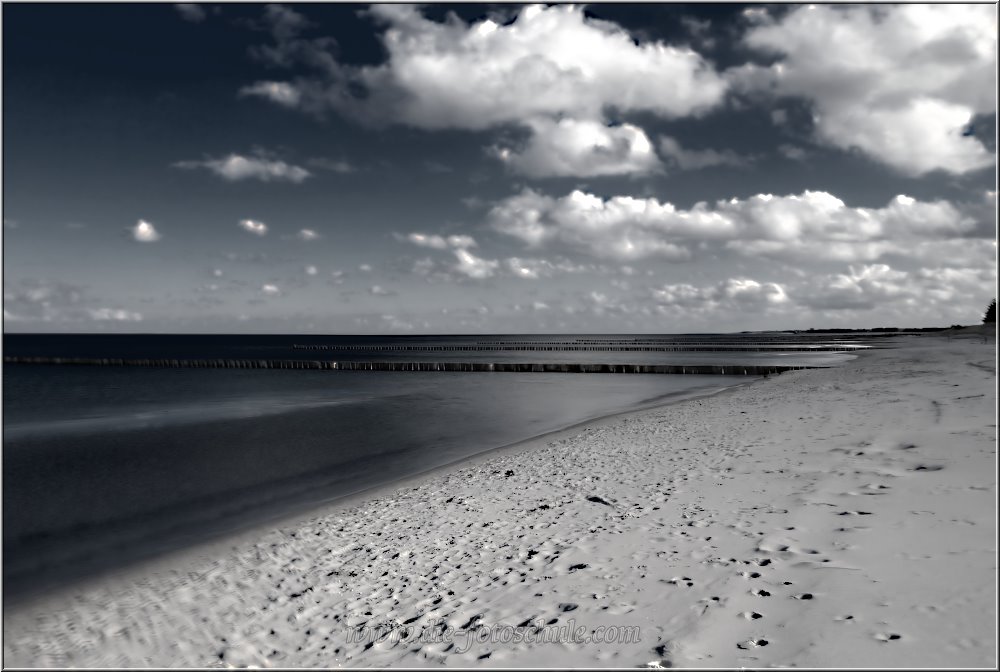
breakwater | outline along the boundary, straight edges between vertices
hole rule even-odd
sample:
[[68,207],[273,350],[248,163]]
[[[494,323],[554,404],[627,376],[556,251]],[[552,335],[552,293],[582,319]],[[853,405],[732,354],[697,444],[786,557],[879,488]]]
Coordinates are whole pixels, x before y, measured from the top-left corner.
[[443,351],[475,351],[479,352],[498,351],[573,351],[596,352],[788,352],[855,352],[869,346],[813,345],[757,345],[713,344],[691,345],[684,344],[666,345],[614,345],[538,344],[474,345],[358,345],[294,344],[292,349],[315,351],[412,351],[422,352]]
[[124,366],[186,368],[270,369],[334,370],[345,371],[411,371],[434,372],[533,372],[556,373],[620,373],[653,374],[730,375],[761,375],[778,374],[784,371],[825,367],[799,366],[730,364],[723,365],[610,364],[590,363],[460,362],[333,361],[329,360],[263,359],[187,359],[141,358],[135,359],[5,356],[4,364],[84,365],[97,366]]

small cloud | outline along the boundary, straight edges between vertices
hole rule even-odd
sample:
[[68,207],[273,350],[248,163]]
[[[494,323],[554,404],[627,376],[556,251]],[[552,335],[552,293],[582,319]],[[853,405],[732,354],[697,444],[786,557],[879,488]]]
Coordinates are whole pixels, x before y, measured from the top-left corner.
[[741,156],[730,150],[719,151],[714,149],[694,150],[683,148],[676,139],[669,136],[660,136],[660,149],[663,155],[669,159],[675,166],[682,170],[697,170],[710,167],[726,165],[735,167],[744,166],[751,162],[750,158]]
[[372,267],[368,264],[362,264],[358,267],[360,271],[365,272],[370,272],[372,271]]
[[87,309],[87,313],[92,320],[99,321],[142,321],[143,317],[141,313],[122,309],[101,308],[95,309]]
[[242,87],[239,91],[239,97],[250,96],[259,96],[284,106],[293,108],[297,106],[301,99],[301,93],[295,86],[286,82],[266,81],[260,81],[248,86]]
[[278,295],[280,292],[279,288],[273,284],[264,284],[261,288],[261,292],[266,295],[273,296]]
[[161,236],[150,222],[140,219],[135,226],[130,229],[134,240],[141,242],[155,242],[159,240]]
[[776,109],[771,111],[770,115],[773,124],[777,126],[784,125],[788,121],[788,116],[786,111],[782,109]]
[[237,181],[249,179],[255,179],[266,182],[275,181],[285,181],[295,183],[300,183],[312,175],[309,171],[301,167],[289,164],[284,161],[267,158],[263,156],[245,156],[233,153],[223,159],[213,159],[209,158],[199,161],[181,161],[172,165],[177,168],[186,169],[205,168],[228,181]]
[[317,266],[309,265],[304,268],[306,275],[313,276],[317,275],[318,271]]
[[221,269],[215,268],[217,269],[213,269],[212,274],[215,277],[222,277],[223,273],[222,269]]
[[797,146],[786,144],[779,145],[779,152],[786,158],[797,161],[804,160],[808,155],[807,151]]
[[199,23],[205,20],[207,16],[206,12],[201,5],[193,3],[178,3],[173,6],[184,20],[195,23]]
[[493,276],[499,266],[499,262],[495,260],[489,260],[478,257],[470,253],[465,248],[456,248],[454,253],[458,261],[454,268],[454,270],[468,277],[475,279],[485,279]]
[[307,241],[316,240],[321,236],[314,230],[310,229],[301,229],[297,235],[301,240]]
[[394,293],[385,289],[379,285],[374,285],[369,289],[369,293],[376,296],[388,296]]
[[239,226],[245,230],[256,235],[261,236],[265,236],[269,228],[264,223],[249,219],[244,219],[239,222]]
[[397,240],[409,242],[418,246],[441,250],[445,250],[450,248],[459,249],[463,249],[477,246],[475,239],[467,235],[453,235],[446,237],[434,234],[426,234],[414,232],[404,236],[396,235]]

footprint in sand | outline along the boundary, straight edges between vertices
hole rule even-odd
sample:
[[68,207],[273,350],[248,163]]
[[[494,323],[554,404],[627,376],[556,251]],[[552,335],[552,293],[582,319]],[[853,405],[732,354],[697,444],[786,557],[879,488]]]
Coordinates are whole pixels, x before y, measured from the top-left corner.
[[878,633],[873,636],[878,640],[884,642],[896,641],[901,639],[903,637],[899,634],[895,633]]
[[753,611],[743,611],[745,612],[740,612],[739,616],[747,620],[757,620],[763,618],[763,615],[757,612]]
[[756,589],[749,591],[754,595],[760,597],[768,597],[772,595],[769,591],[762,589]]
[[766,646],[769,644],[768,640],[761,638],[756,639],[750,639],[742,642],[737,643],[737,648],[745,650],[750,649]]
[[800,593],[802,594],[792,596],[794,599],[801,600],[810,600],[814,599],[813,594],[809,593]]

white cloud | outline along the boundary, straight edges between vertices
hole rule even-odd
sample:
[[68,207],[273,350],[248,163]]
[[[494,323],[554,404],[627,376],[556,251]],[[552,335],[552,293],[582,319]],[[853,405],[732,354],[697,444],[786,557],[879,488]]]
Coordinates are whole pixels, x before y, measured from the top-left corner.
[[200,23],[206,19],[207,15],[204,9],[200,4],[192,3],[177,3],[173,5],[183,19],[195,23]]
[[660,136],[660,152],[672,164],[682,170],[697,170],[710,167],[724,165],[737,167],[744,166],[750,163],[750,159],[742,156],[731,150],[724,150],[720,151],[712,149],[696,150],[684,149],[675,138],[668,136]]
[[121,309],[101,308],[95,309],[87,309],[87,313],[92,320],[99,321],[142,321],[143,317],[142,313]]
[[273,296],[280,294],[280,290],[277,285],[268,283],[261,286],[261,292],[266,295]]
[[259,81],[239,89],[239,96],[256,96],[261,97],[283,106],[294,108],[301,102],[301,93],[295,86],[287,82],[269,81]]
[[252,233],[259,236],[267,235],[268,229],[267,225],[261,222],[250,219],[244,219],[239,221],[239,226],[248,232]]
[[909,4],[901,5],[820,6],[795,7],[776,20],[763,11],[744,38],[748,46],[780,56],[770,67],[747,65],[729,71],[730,79],[743,89],[771,91],[777,95],[802,97],[813,104],[817,140],[842,149],[855,149],[908,175],[922,175],[935,170],[961,174],[993,165],[995,158],[976,138],[963,133],[975,114],[991,114],[996,112],[997,10],[995,5]]
[[266,182],[275,181],[285,181],[295,183],[300,183],[312,175],[309,171],[301,167],[289,164],[284,161],[271,159],[260,156],[245,156],[233,153],[224,158],[218,159],[207,159],[199,161],[183,161],[173,164],[176,168],[188,169],[205,168],[228,181],[237,181],[249,179],[255,179]]
[[664,285],[652,291],[652,297],[659,305],[689,309],[712,310],[727,306],[740,310],[763,309],[784,304],[789,300],[783,285],[771,282],[761,282],[746,278],[730,278],[713,285],[699,287],[685,283]]
[[971,235],[981,226],[973,216],[946,201],[923,202],[901,195],[882,208],[853,208],[827,192],[806,191],[799,195],[777,196],[763,194],[744,199],[723,200],[711,205],[701,202],[684,211],[667,202],[623,196],[605,199],[578,190],[558,199],[527,189],[494,205],[488,216],[493,229],[522,241],[532,249],[558,244],[598,257],[625,261],[653,256],[681,262],[699,253],[729,251],[744,255],[852,261],[873,259],[898,250],[909,241],[957,238]]
[[362,264],[358,267],[360,271],[365,272],[371,272],[373,269],[371,265],[367,264]]
[[649,173],[660,167],[660,163],[648,138],[643,130],[633,125],[608,126],[599,121],[567,119],[555,120],[543,119],[526,122],[532,132],[525,146],[515,149],[505,147],[493,149],[492,153],[503,162],[520,173],[533,177],[563,177],[568,176],[589,177]]
[[139,242],[156,242],[161,238],[160,234],[157,232],[153,224],[147,221],[140,219],[135,226],[130,229],[133,239]]
[[453,235],[445,237],[440,235],[434,234],[429,235],[415,232],[402,236],[397,235],[397,239],[412,243],[418,246],[441,250],[446,250],[450,248],[461,249],[477,246],[476,241],[471,236],[465,235]]
[[780,154],[786,158],[792,160],[800,161],[805,159],[808,155],[807,151],[800,147],[788,144],[781,144],[778,149]]
[[314,276],[318,274],[318,270],[316,266],[309,265],[304,268],[306,274],[310,276]]
[[142,313],[125,309],[100,306],[105,301],[88,296],[85,287],[59,281],[53,282],[27,279],[22,281],[17,285],[10,283],[5,287],[3,299],[5,307],[4,319],[19,322],[64,323],[74,323],[92,321],[118,321],[137,322],[143,319]]
[[222,277],[224,273],[222,269],[221,269],[215,268],[217,269],[213,269],[212,273],[214,277]]
[[454,268],[455,271],[474,279],[485,279],[493,276],[499,266],[499,262],[495,260],[487,260],[474,255],[462,248],[454,249],[454,253],[458,261]]
[[594,270],[591,266],[576,264],[564,259],[553,261],[542,258],[524,258],[512,257],[504,260],[503,264],[513,277],[528,279],[536,279],[551,276],[562,273],[577,273]]
[[297,236],[302,240],[306,241],[317,240],[320,236],[317,232],[311,229],[303,229],[298,232]]
[[376,296],[385,296],[392,295],[390,291],[385,289],[379,285],[375,285],[369,288],[369,293]]
[[[647,112],[667,119],[697,114],[721,104],[728,83],[696,51],[659,42],[638,42],[618,24],[585,17],[581,5],[523,6],[514,21],[501,25],[489,18],[468,24],[452,14],[443,24],[425,18],[416,7],[401,5],[374,5],[367,13],[385,26],[382,38],[388,59],[380,65],[349,66],[335,61],[325,43],[299,38],[297,29],[275,34],[276,46],[265,48],[271,62],[286,65],[291,59],[312,65],[321,75],[295,84],[299,107],[313,112],[331,108],[372,124],[400,123],[426,129],[482,130],[516,125],[530,131],[526,147],[499,149],[513,168],[535,176],[562,175],[609,175],[648,171],[656,165],[655,154],[644,132],[635,126],[613,124],[609,112]],[[286,106],[293,98],[290,83],[258,82],[245,91],[266,97]]]

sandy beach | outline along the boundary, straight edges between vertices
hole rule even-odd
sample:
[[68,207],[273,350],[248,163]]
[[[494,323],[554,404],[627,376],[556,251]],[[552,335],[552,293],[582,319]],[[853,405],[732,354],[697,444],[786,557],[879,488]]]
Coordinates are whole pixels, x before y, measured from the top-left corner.
[[708,397],[601,420],[500,451],[274,528],[106,577],[4,610],[5,666],[401,666],[716,667],[761,666],[996,667],[996,340],[906,337],[837,368],[784,373]]

